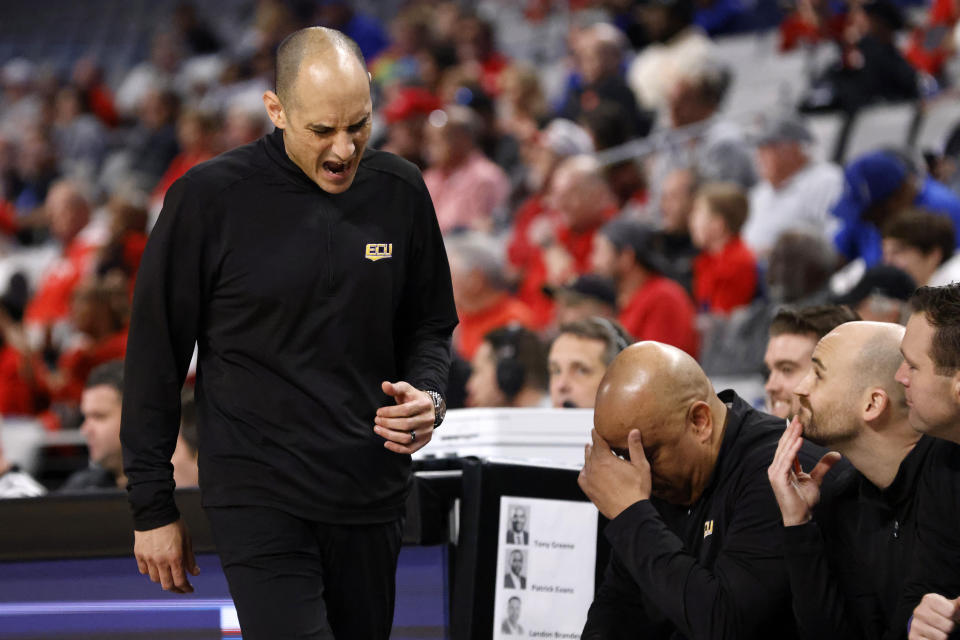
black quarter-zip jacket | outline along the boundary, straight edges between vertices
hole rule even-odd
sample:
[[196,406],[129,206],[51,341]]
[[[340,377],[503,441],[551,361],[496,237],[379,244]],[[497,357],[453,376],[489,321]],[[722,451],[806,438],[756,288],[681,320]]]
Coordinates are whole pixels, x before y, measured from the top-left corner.
[[[935,438],[924,463],[923,473],[918,483],[917,527],[916,552],[909,568],[903,598],[908,613],[912,615],[913,609],[927,593],[937,593],[949,599],[960,597],[960,527],[957,522],[960,509],[960,444]],[[951,639],[960,638],[960,629],[949,634]]]
[[[583,640],[670,639],[796,639],[787,575],[783,560],[781,515],[766,474],[786,424],[784,420],[755,410],[730,390],[718,395],[729,407],[721,449],[706,490],[690,507],[670,504],[654,499],[637,502],[610,522],[604,532],[612,547],[610,564],[593,604],[582,636]],[[806,442],[799,456],[806,469],[825,451]]]
[[204,506],[266,505],[315,521],[350,524],[385,522],[400,517],[411,479],[409,457],[388,451],[373,430],[376,409],[395,401],[381,392],[381,381],[406,380],[419,389],[443,390],[449,365],[451,332],[457,321],[447,260],[433,206],[418,169],[390,153],[366,150],[351,188],[340,194],[325,193],[286,156],[281,129],[196,167],[171,186],[143,257],[136,284],[126,360],[121,436],[130,502],[138,531],[175,521],[171,458],[178,433],[180,392],[196,340],[199,350],[197,377],[200,481]]
[[919,489],[921,479],[931,471],[930,462],[934,439],[924,435],[903,459],[891,485],[881,491],[852,467],[832,497],[825,497],[816,510],[813,519],[804,525],[785,527],[785,552],[797,620],[805,640],[897,639],[906,637],[907,620],[919,598],[911,602],[904,597],[905,582],[913,566],[917,549]]

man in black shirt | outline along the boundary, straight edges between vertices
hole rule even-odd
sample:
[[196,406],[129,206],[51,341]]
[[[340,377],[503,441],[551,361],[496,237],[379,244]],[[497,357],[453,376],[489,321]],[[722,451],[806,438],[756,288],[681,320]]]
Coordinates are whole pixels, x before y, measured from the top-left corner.
[[[802,637],[814,640],[861,638],[901,638],[905,634],[907,618],[915,604],[903,600],[904,585],[916,550],[918,528],[918,485],[928,466],[933,438],[923,437],[911,427],[902,387],[893,378],[902,361],[899,349],[904,327],[890,323],[852,322],[842,324],[820,340],[812,355],[812,368],[794,390],[801,408],[782,438],[768,475],[785,522],[784,547],[796,618]],[[845,476],[842,489],[814,510],[820,498],[819,485],[823,470],[838,456],[834,452],[808,474],[798,470],[794,452],[801,444],[801,424],[804,437],[818,444],[834,448],[852,463],[856,471]]]
[[[590,610],[582,637],[586,640],[633,638],[737,638],[741,640],[796,637],[779,532],[779,512],[765,475],[783,428],[783,420],[756,411],[730,390],[717,394],[695,360],[678,349],[654,342],[642,342],[626,348],[609,367],[598,392],[592,445],[588,445],[579,486],[610,521],[604,532],[612,547],[610,564]],[[816,458],[803,450],[801,456],[812,461]]]
[[930,468],[942,470],[942,475],[925,478],[921,486],[924,498],[921,502],[919,518],[924,525],[920,532],[919,551],[915,569],[905,591],[923,599],[913,612],[909,635],[911,639],[943,640],[956,634],[960,620],[960,586],[956,583],[960,572],[960,538],[957,534],[955,513],[960,503],[960,429],[960,284],[954,283],[947,286],[918,288],[910,301],[914,311],[908,322],[901,346],[904,362],[895,378],[903,385],[910,410],[909,417],[914,429],[943,440],[937,442],[931,455]]
[[428,443],[444,412],[441,391],[448,372],[450,335],[456,322],[448,264],[433,207],[417,168],[388,153],[366,150],[372,119],[369,76],[356,44],[338,32],[318,27],[294,32],[277,50],[277,91],[264,93],[265,108],[277,128],[273,133],[192,169],[170,188],[138,273],[127,356],[122,442],[135,528],[135,552],[140,570],[170,591],[193,591],[184,572],[197,574],[188,536],[174,504],[171,459],[178,433],[180,392],[195,341],[200,349],[196,381],[202,498],[246,638],[388,638],[392,620],[395,573],[406,494],[412,481],[410,454]]
[[81,409],[83,420],[80,429],[86,441],[90,459],[87,467],[73,473],[57,491],[64,493],[124,489],[127,480],[123,475],[120,437],[121,413],[124,392],[123,361],[115,360],[96,366],[87,377],[81,399]]

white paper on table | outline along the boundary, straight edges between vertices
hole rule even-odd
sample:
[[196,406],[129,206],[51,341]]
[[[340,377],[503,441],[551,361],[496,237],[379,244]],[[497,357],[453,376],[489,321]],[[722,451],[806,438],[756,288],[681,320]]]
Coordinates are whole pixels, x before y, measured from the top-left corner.
[[[544,499],[514,496],[501,496],[500,504],[493,639],[520,637],[559,638],[579,639],[594,595],[598,513],[590,502]],[[517,578],[511,570],[515,558],[522,567]],[[519,522],[516,533],[511,535],[515,518]]]

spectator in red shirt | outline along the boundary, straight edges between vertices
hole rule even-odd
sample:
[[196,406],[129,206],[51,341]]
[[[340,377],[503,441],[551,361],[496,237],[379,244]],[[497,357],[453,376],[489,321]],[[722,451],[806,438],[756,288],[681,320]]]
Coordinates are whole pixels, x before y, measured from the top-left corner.
[[192,167],[213,157],[217,151],[216,145],[219,123],[213,116],[197,110],[187,110],[182,112],[177,120],[177,139],[180,150],[167,167],[153,191],[154,205],[159,207],[168,188]]
[[757,268],[754,256],[743,242],[739,234],[749,212],[749,206],[746,194],[740,186],[732,183],[711,183],[701,187],[696,198],[690,222],[691,239],[701,252],[694,262],[694,296],[700,311],[725,313],[752,301],[756,293],[757,277]]
[[617,288],[617,299],[620,310],[619,320],[625,329],[639,341],[654,340],[675,346],[696,357],[698,346],[698,337],[695,327],[695,310],[691,300],[679,284],[663,275],[662,259],[654,249],[655,231],[645,224],[631,220],[617,219],[605,224],[594,237],[591,261],[594,272],[613,278]]
[[504,271],[504,260],[500,244],[492,238],[477,232],[457,234],[445,241],[450,265],[454,298],[460,322],[454,333],[454,348],[465,360],[472,360],[484,337],[492,330],[512,324],[533,327],[533,315],[527,305],[508,294]]
[[19,323],[22,317],[27,295],[27,286],[26,279],[18,273],[11,280],[6,292],[0,298],[0,416],[19,415],[30,415],[36,413],[38,409],[37,398],[23,362],[24,357],[23,353],[27,351],[23,333]]
[[552,301],[543,294],[543,286],[559,286],[590,270],[590,256],[596,231],[617,213],[615,198],[596,160],[590,156],[581,155],[568,158],[558,166],[552,177],[545,204],[557,214],[551,224],[547,221],[537,230],[530,229],[530,233],[538,236],[537,249],[526,266],[519,288],[519,296],[535,310],[537,327],[542,328],[550,324],[553,310]]
[[573,122],[556,118],[521,146],[521,152],[526,170],[525,183],[532,193],[517,209],[514,214],[507,252],[510,267],[514,274],[514,279],[520,281],[518,295],[534,312],[538,329],[544,327],[550,322],[553,308],[551,300],[544,296],[541,289],[545,281],[545,271],[541,255],[541,246],[551,238],[560,222],[560,213],[546,205],[552,177],[558,166],[565,158],[594,151],[589,133]]
[[96,274],[100,277],[119,277],[128,282],[131,300],[136,276],[147,241],[147,226],[148,214],[146,208],[147,195],[131,186],[115,190],[111,195],[106,207],[109,218],[109,236],[97,255]]
[[44,274],[37,291],[26,308],[25,321],[33,345],[40,344],[55,325],[68,319],[71,299],[75,290],[85,275],[92,272],[95,247],[80,237],[80,233],[90,220],[90,205],[78,184],[63,179],[52,186],[45,201],[45,210],[48,217],[51,233],[62,245],[62,254]]
[[110,361],[124,358],[127,340],[128,298],[126,287],[92,281],[82,286],[76,291],[71,309],[71,317],[78,334],[59,359],[56,372],[48,375],[46,381],[53,400],[70,404],[79,404],[85,381],[90,373],[96,366]]
[[113,128],[119,124],[119,118],[115,107],[112,93],[104,81],[102,71],[93,57],[88,56],[80,59],[74,65],[71,76],[71,81],[82,93],[85,99],[86,105],[93,114],[102,121],[105,126]]

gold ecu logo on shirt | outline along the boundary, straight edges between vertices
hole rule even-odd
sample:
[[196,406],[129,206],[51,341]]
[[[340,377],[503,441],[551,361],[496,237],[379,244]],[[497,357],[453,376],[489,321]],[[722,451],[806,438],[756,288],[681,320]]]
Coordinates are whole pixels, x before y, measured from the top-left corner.
[[703,537],[705,538],[713,534],[714,522],[713,520],[709,520],[704,523],[704,532]]
[[372,243],[366,245],[365,254],[365,258],[371,261],[376,261],[392,257],[392,243],[387,244],[383,243]]

